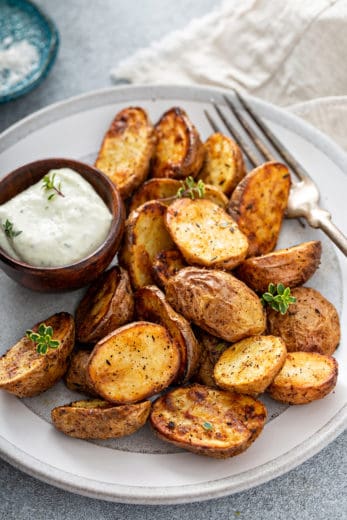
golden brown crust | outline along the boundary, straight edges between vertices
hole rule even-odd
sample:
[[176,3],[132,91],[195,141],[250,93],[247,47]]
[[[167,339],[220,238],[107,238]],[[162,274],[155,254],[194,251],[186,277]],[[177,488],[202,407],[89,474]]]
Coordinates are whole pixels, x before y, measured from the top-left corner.
[[177,273],[181,269],[186,266],[184,259],[181,254],[178,250],[164,250],[157,254],[153,262],[152,269],[153,276],[155,280],[160,287],[165,289],[165,287],[169,279]]
[[230,345],[229,343],[219,338],[208,333],[195,326],[194,331],[202,351],[200,358],[199,368],[194,377],[194,381],[198,382],[205,385],[213,387],[217,386],[214,379],[214,367],[221,355]]
[[201,169],[205,155],[205,151],[197,130],[188,117],[185,111],[178,107],[174,107],[165,112],[155,127],[155,131],[157,140],[157,146],[152,165],[152,176],[170,178],[183,179],[189,176],[195,177]]
[[150,162],[155,150],[155,136],[154,129],[148,118],[147,113],[142,108],[136,107],[128,107],[119,112],[115,117],[103,140],[95,165],[99,169],[104,173],[112,180],[119,190],[123,198],[130,196],[133,191],[145,180],[149,172]]
[[278,284],[282,282],[285,286],[294,287],[304,284],[314,273],[319,266],[321,255],[321,241],[310,241],[288,248],[275,251],[262,256],[249,258],[243,261],[238,267],[236,272],[238,277],[254,290],[261,293],[267,291],[270,283]]
[[76,313],[76,332],[77,340],[82,343],[95,343],[108,334],[120,326],[130,321],[133,317],[134,305],[134,300],[129,278],[127,271],[119,266],[115,266],[102,274],[89,288],[78,306]]
[[[60,379],[61,379],[67,370],[69,362],[69,357],[74,346],[75,332],[75,327],[73,317],[69,314],[65,312],[60,312],[40,322],[53,328],[53,339],[60,342],[58,348],[54,349],[48,349],[46,354],[39,354],[35,343],[25,336],[23,337],[0,358],[0,388],[4,389],[18,397],[31,397],[39,394],[51,387]],[[37,332],[39,323],[31,329]]]
[[187,320],[176,312],[167,302],[163,293],[155,286],[148,286],[138,290],[135,295],[136,305],[136,314],[139,319],[161,324],[167,329],[171,337],[177,344],[179,348],[181,356],[181,365],[177,377],[177,381],[184,383],[188,381],[196,371],[198,366],[201,350],[199,345]]
[[248,239],[249,241],[249,249],[248,256],[254,256],[264,254],[273,250],[277,242],[285,210],[287,206],[288,199],[291,182],[288,168],[283,164],[275,162],[268,162],[256,168],[244,177],[235,189],[231,197],[228,210]]
[[159,392],[168,386],[177,376],[180,366],[180,351],[177,345],[171,338],[168,332],[163,326],[147,322],[135,322],[119,328],[98,343],[92,351],[87,368],[87,379],[97,393],[106,400],[118,404],[128,404],[140,401]]
[[273,399],[290,404],[305,404],[323,398],[334,389],[337,380],[338,370],[337,362],[333,357],[324,355],[314,352],[293,352],[288,354],[284,365],[282,369],[268,388],[268,392]]
[[66,385],[70,390],[80,392],[93,396],[98,396],[88,382],[86,376],[87,367],[90,355],[90,351],[84,350],[80,350],[73,353],[71,357],[71,361],[67,372],[64,378]]
[[331,355],[336,349],[339,343],[341,334],[339,318],[338,314],[334,306],[316,290],[308,287],[297,287],[290,292],[296,299],[296,303],[290,305],[287,313],[283,315],[269,308],[267,312],[268,333],[282,337],[286,345],[288,352],[298,351],[313,352],[318,352],[322,354]]
[[107,402],[99,400],[92,400],[90,401],[79,401],[54,408],[51,412],[51,415],[54,426],[59,430],[72,437],[84,439],[102,439],[117,438],[134,433],[144,425],[150,412],[151,406],[150,401],[145,401],[140,403],[115,406]]
[[202,169],[198,176],[204,183],[210,184],[221,190],[224,194],[229,196],[237,185],[246,174],[242,153],[237,143],[227,136],[220,133],[214,133],[204,142],[204,147],[206,152],[204,164]]
[[249,336],[262,333],[265,329],[265,314],[258,296],[242,282],[230,274],[222,271],[204,269],[192,267],[188,267],[181,270],[167,282],[166,295],[168,301],[176,311],[184,315],[188,321],[191,321],[206,331],[227,341],[234,342]]

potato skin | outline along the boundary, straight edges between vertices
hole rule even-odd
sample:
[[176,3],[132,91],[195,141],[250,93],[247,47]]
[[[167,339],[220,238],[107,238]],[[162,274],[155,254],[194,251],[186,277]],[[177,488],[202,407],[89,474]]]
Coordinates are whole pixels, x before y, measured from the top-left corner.
[[333,305],[316,290],[308,287],[296,287],[290,293],[297,299],[296,303],[290,305],[286,314],[283,315],[271,309],[267,309],[267,327],[270,334],[282,337],[286,345],[288,352],[300,351],[311,352],[317,352],[322,354],[331,355],[336,349],[340,340],[340,325],[338,313]]
[[76,313],[76,332],[77,340],[82,343],[95,343],[120,326],[132,320],[134,309],[134,300],[129,278],[127,271],[119,266],[115,266],[102,274],[89,288],[78,306]]
[[153,276],[158,286],[165,289],[166,284],[170,277],[175,275],[179,270],[186,266],[184,259],[179,251],[174,249],[172,250],[164,250],[157,254],[153,262],[152,269]]
[[155,126],[155,132],[157,140],[157,146],[152,165],[152,177],[183,179],[189,176],[195,177],[201,169],[205,154],[205,150],[201,141],[197,130],[190,120],[185,111],[178,107],[173,107],[164,113],[160,120]]
[[277,242],[288,199],[291,182],[288,168],[283,164],[275,162],[268,162],[256,168],[245,176],[232,193],[228,209],[230,214],[238,224],[240,228],[249,240],[249,247],[248,256],[255,256],[267,253],[273,250]]
[[230,274],[222,271],[204,269],[192,267],[182,269],[168,281],[166,288],[166,298],[175,310],[206,331],[227,341],[234,342],[249,336],[262,333],[265,329],[265,314],[259,298],[250,288]]
[[98,396],[88,382],[86,377],[87,373],[87,367],[90,355],[90,351],[86,350],[80,350],[73,353],[71,357],[71,361],[68,370],[65,375],[64,379],[66,385],[70,390],[80,392],[93,396]]
[[39,324],[43,323],[53,328],[53,339],[60,341],[60,345],[55,349],[49,349],[45,355],[37,353],[37,347],[30,339],[24,336],[0,358],[0,388],[1,388],[21,398],[26,397],[31,397],[39,394],[50,388],[64,375],[67,370],[69,362],[69,357],[74,346],[75,334],[75,327],[73,317],[69,314],[65,312],[60,312],[40,322],[31,329],[37,331]]
[[95,167],[99,169],[104,173],[112,180],[119,190],[122,197],[127,198],[146,178],[149,172],[150,162],[155,150],[155,136],[154,129],[148,118],[147,114],[142,108],[136,107],[128,107],[121,111],[116,115],[104,137],[98,156],[95,163]]
[[202,350],[200,361],[199,368],[194,377],[194,381],[212,387],[217,387],[214,377],[214,367],[221,355],[230,345],[230,344],[217,337],[210,334],[195,326],[194,331]]
[[117,438],[132,434],[144,425],[148,417],[151,407],[150,401],[145,401],[135,404],[130,404],[119,406],[115,406],[107,402],[99,400],[92,400],[90,401],[79,401],[54,408],[51,412],[51,416],[54,426],[65,434],[75,438],[86,439],[102,439]]
[[172,338],[177,344],[179,348],[181,356],[181,365],[177,377],[177,381],[183,384],[187,382],[197,370],[201,352],[201,349],[187,320],[173,309],[166,300],[164,294],[155,286],[148,286],[138,290],[135,295],[136,305],[136,314],[139,319],[161,324],[167,329]]
[[266,292],[270,283],[278,284],[282,283],[287,287],[295,287],[304,284],[314,273],[319,266],[322,250],[320,241],[310,241],[288,248],[274,251],[265,255],[257,257],[252,257],[245,260],[237,267],[236,273],[238,277],[254,290],[261,293]]
[[228,196],[230,195],[236,186],[246,174],[242,153],[237,143],[227,136],[218,132],[211,135],[204,144],[205,152],[206,150],[205,160],[201,171],[198,176],[203,182],[214,186]]
[[287,358],[282,369],[268,388],[269,395],[275,400],[289,404],[305,404],[323,398],[334,389],[337,380],[338,370],[338,366],[337,362],[333,357],[320,354],[316,352],[293,352],[287,354]]

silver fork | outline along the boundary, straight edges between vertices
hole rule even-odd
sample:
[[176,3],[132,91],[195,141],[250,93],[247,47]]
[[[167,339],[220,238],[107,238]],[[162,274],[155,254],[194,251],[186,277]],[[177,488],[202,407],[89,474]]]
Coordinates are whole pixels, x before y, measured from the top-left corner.
[[[321,229],[347,257],[347,238],[332,222],[330,213],[319,206],[320,194],[318,188],[309,175],[284,146],[239,93],[234,91],[239,107],[227,96],[223,96],[225,104],[235,117],[263,159],[267,161],[275,161],[279,159],[287,165],[300,181],[292,183],[286,215],[289,218],[297,218],[304,217],[311,227]],[[216,112],[253,167],[258,166],[261,162],[246,139],[226,117],[217,103],[213,102],[213,106]],[[222,132],[216,120],[206,109],[204,112],[209,123],[215,132]],[[265,143],[267,140],[278,155],[278,157],[274,156]],[[248,119],[244,118],[243,111],[248,115]],[[252,121],[251,125],[248,120]]]

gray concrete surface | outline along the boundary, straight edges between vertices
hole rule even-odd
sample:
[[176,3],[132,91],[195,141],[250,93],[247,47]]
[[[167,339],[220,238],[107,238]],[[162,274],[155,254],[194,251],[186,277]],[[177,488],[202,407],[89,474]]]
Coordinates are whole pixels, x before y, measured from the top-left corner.
[[[210,520],[270,520],[343,520],[347,519],[347,431],[334,442],[314,457],[291,472],[268,483],[248,491],[220,499],[197,504],[170,506],[135,506],[109,503],[79,496],[57,489],[33,479],[0,460],[0,520],[104,520],[115,520],[127,518],[137,520],[183,520],[196,518]],[[192,18],[205,14],[218,3],[212,0],[39,0],[38,4],[46,10],[57,23],[61,36],[61,46],[57,61],[49,77],[37,90],[16,101],[0,106],[0,131],[27,115],[49,104],[74,95],[110,85],[109,70],[117,61],[174,29],[182,27]]]

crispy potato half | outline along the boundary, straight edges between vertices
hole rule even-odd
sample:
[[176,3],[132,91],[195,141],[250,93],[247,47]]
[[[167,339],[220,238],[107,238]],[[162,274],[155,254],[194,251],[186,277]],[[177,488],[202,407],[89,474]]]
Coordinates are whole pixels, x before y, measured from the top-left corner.
[[75,438],[86,439],[102,439],[117,438],[132,434],[142,427],[145,423],[150,413],[151,405],[151,401],[145,401],[135,404],[131,404],[116,406],[108,402],[97,399],[89,400],[76,401],[69,404],[54,408],[51,412],[51,416],[54,426],[65,434]]
[[229,343],[208,333],[197,327],[195,327],[194,331],[202,350],[200,361],[199,368],[194,377],[194,380],[208,386],[215,387],[217,386],[214,378],[214,368],[216,363],[221,355],[230,345]]
[[270,283],[278,284],[282,282],[285,286],[294,287],[304,284],[314,273],[319,266],[322,250],[320,241],[310,241],[288,248],[275,251],[262,256],[249,258],[243,261],[238,267],[236,272],[238,277],[254,290],[261,293],[266,292]]
[[205,199],[195,199],[183,198],[175,201],[169,206],[166,215],[166,225],[173,240],[188,263],[203,266],[216,268],[231,269],[238,265],[247,256],[248,246],[248,241],[246,237],[240,230],[235,221],[220,207]]
[[120,326],[130,321],[133,317],[134,305],[134,300],[129,278],[127,271],[119,266],[115,266],[102,274],[89,288],[77,308],[76,315],[76,332],[77,340],[82,343],[95,343],[108,334]]
[[195,177],[201,169],[204,160],[205,150],[201,141],[197,130],[190,120],[185,111],[178,107],[174,107],[165,112],[155,127],[155,132],[157,140],[157,146],[152,165],[152,177],[159,177],[183,179],[189,176]]
[[251,335],[261,334],[265,329],[265,314],[259,298],[249,287],[229,273],[216,270],[209,270],[193,267],[188,267],[182,269],[168,281],[166,288],[166,298],[175,310],[204,330],[227,341],[235,342]]
[[235,343],[222,353],[214,368],[214,380],[219,387],[245,394],[256,396],[267,388],[281,369],[286,359],[287,350],[284,343],[281,338],[273,336],[255,336],[245,339],[239,342]]
[[248,237],[249,243],[248,257],[264,254],[273,250],[276,245],[288,200],[291,182],[289,170],[285,165],[275,162],[268,162],[256,168],[245,176],[235,189],[230,200],[228,211],[238,224],[242,232]]
[[161,288],[165,288],[166,284],[170,277],[174,276],[179,270],[186,266],[186,262],[181,254],[178,250],[165,250],[158,253],[154,259],[152,267],[152,271],[154,279]]
[[135,295],[136,305],[136,312],[138,319],[149,321],[163,325],[168,331],[171,337],[178,345],[180,351],[181,365],[177,377],[177,381],[181,383],[187,382],[197,370],[201,351],[200,347],[187,320],[173,309],[166,300],[164,294],[155,286],[148,286],[138,290]]
[[87,369],[87,378],[97,394],[106,400],[118,404],[127,404],[140,401],[157,393],[166,388],[177,376],[181,363],[179,346],[171,338],[166,328],[157,324],[146,322],[134,322],[118,329],[102,340],[94,348],[90,357]]
[[124,239],[120,254],[120,263],[126,267],[128,271],[132,285],[135,289],[154,283],[152,272],[152,266],[154,258],[160,251],[173,248],[174,244],[166,228],[164,218],[166,211],[166,206],[158,201],[149,201],[141,206],[130,214],[126,223]]
[[146,112],[142,108],[136,107],[128,107],[119,112],[115,117],[105,135],[94,166],[99,169],[109,177],[118,188],[122,197],[127,198],[146,178],[149,172],[150,161],[154,153],[155,147],[155,135],[153,126],[150,122]]
[[330,302],[316,290],[308,287],[298,287],[291,290],[291,295],[296,298],[296,303],[291,304],[288,309],[287,313],[283,315],[271,309],[267,309],[267,324],[268,332],[283,339],[289,352],[297,351],[316,352],[327,355],[331,355],[336,349],[339,343],[341,334],[339,317],[336,309],[332,303]]
[[90,355],[90,351],[86,350],[80,350],[73,353],[71,357],[71,361],[68,370],[65,375],[64,379],[66,385],[70,390],[80,392],[93,396],[97,396],[96,392],[93,389],[87,380],[87,367]]
[[[246,395],[244,410],[242,410],[242,402],[235,394],[197,384],[178,388],[167,393],[155,401],[150,416],[150,423],[157,435],[162,439],[175,445],[195,453],[217,458],[227,458],[240,453],[245,450],[256,436],[256,406],[259,402]],[[260,420],[264,423],[266,412],[260,402],[262,417],[258,416],[258,434],[261,429]],[[247,421],[253,422],[252,429],[248,427]],[[248,410],[249,419],[243,421],[247,415]],[[253,421],[250,419],[253,414]]]
[[305,404],[323,398],[334,389],[337,380],[338,370],[338,366],[337,362],[333,357],[324,355],[314,352],[294,352],[288,353],[285,364],[268,389],[270,396],[275,400],[290,404]]
[[64,375],[68,367],[69,361],[69,357],[74,346],[75,332],[75,327],[73,317],[69,314],[65,312],[61,312],[54,315],[34,326],[32,330],[37,333],[40,323],[44,323],[48,327],[52,327],[53,331],[52,339],[60,342],[57,348],[48,348],[46,354],[41,354],[37,352],[37,346],[32,340],[24,336],[0,358],[0,388],[1,388],[19,397],[31,397],[39,394],[51,387]]
[[214,186],[220,190],[226,195],[229,196],[237,185],[246,174],[242,153],[236,141],[225,135],[218,132],[211,135],[204,144],[206,153],[203,167],[198,176],[203,182]]
[[[168,178],[154,178],[147,181],[136,191],[131,200],[130,211],[136,209],[141,205],[150,200],[159,200],[168,206],[173,200],[172,198],[176,196],[177,192],[183,185],[182,181]],[[204,191],[204,198],[210,200],[219,206],[225,209],[228,204],[228,199],[219,189],[212,185],[205,184]]]

